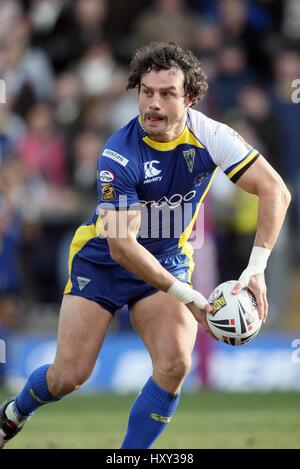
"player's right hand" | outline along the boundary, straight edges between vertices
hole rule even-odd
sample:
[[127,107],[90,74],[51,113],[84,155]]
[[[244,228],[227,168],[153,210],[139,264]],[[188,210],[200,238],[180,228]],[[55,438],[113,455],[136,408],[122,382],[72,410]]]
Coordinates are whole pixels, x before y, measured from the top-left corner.
[[213,311],[213,307],[208,303],[202,308],[204,309],[200,309],[195,305],[194,301],[190,303],[186,304],[187,308],[191,311],[196,320],[211,337],[217,340],[209,328],[208,325],[206,318],[206,313],[211,314]]

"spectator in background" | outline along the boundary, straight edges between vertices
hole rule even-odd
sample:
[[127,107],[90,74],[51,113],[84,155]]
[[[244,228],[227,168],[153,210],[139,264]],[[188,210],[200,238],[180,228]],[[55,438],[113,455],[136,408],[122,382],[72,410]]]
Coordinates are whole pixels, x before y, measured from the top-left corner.
[[292,93],[294,89],[292,85],[293,80],[300,77],[300,55],[298,50],[282,50],[274,59],[274,72],[275,82],[273,88],[273,113],[279,127],[280,145],[280,156],[283,167],[283,174],[291,185],[294,196],[294,201],[291,214],[292,226],[295,233],[295,246],[296,250],[294,258],[299,265],[300,261],[300,247],[299,243],[300,233],[300,180],[299,147],[299,137],[300,105],[292,102]]
[[0,122],[0,135],[2,135],[2,143],[6,139],[5,147],[0,145],[0,156],[5,157],[5,154],[10,152],[17,144],[24,135],[26,131],[26,124],[24,120],[10,109],[9,105],[5,103],[1,103]]
[[265,149],[264,153],[267,159],[278,172],[282,173],[282,164],[279,150],[280,146],[279,127],[272,113],[270,96],[266,92],[261,86],[255,84],[251,84],[240,89],[237,97],[238,105],[251,125],[253,127],[258,138],[262,143]]
[[221,112],[237,105],[237,95],[240,89],[253,81],[254,77],[253,70],[249,68],[245,52],[241,44],[229,42],[225,44],[219,52],[217,60],[218,66],[218,73],[214,84],[211,85],[217,97],[219,107]]
[[221,49],[224,38],[220,25],[215,21],[208,19],[201,18],[199,19],[195,33],[195,44],[194,46],[196,55],[201,61],[208,77],[209,83],[211,83],[206,99],[201,105],[196,105],[196,109],[204,113],[217,118],[220,114],[220,105],[218,101],[218,95],[215,88],[215,83],[218,76],[219,70],[216,58]]
[[[111,101],[106,118],[109,125],[111,131],[113,132],[119,128],[124,126],[131,119],[139,113],[135,93],[131,90],[125,94],[122,91],[119,96],[116,96],[114,100]],[[126,89],[126,80],[124,77],[123,85],[122,89]]]
[[71,70],[68,70],[56,76],[54,93],[55,107],[54,113],[56,122],[64,133],[68,134],[70,129],[79,119],[82,101],[80,82],[75,72]]
[[[0,193],[0,325],[10,328],[15,324],[16,318],[16,307],[12,295],[20,293],[21,271],[19,262],[21,237],[20,228],[20,221],[12,206],[8,202],[3,193]],[[0,177],[1,182],[1,174]]]
[[93,207],[96,190],[96,181],[95,176],[96,172],[97,160],[99,149],[103,148],[104,141],[98,134],[88,130],[78,134],[74,144],[73,152],[74,158],[74,163],[73,186],[81,192],[81,200],[83,196],[85,202],[83,204],[85,207],[87,217]]
[[106,0],[76,0],[75,2],[74,13],[75,21],[79,27],[81,33],[83,37],[85,36],[89,37],[93,33],[99,33],[100,31],[104,31],[105,23],[106,23],[109,4]]
[[299,0],[285,0],[283,6],[284,4],[284,11],[282,29],[285,35],[289,38],[293,40],[298,41],[298,47],[300,40],[300,4]]
[[40,103],[34,106],[30,111],[28,115],[28,130],[19,145],[19,154],[27,168],[33,175],[37,175],[47,182],[56,185],[64,185],[66,178],[64,155],[64,141],[62,136],[55,129],[53,121],[53,112],[49,105]]
[[11,32],[12,26],[22,15],[22,9],[19,1],[15,0],[2,0],[0,3],[0,16],[1,20],[0,37],[0,42]]
[[200,19],[197,25],[195,32],[195,42],[194,47],[195,51],[199,57],[203,60],[203,58],[208,57],[213,58],[218,52],[222,45],[222,41],[224,40],[224,35],[222,30],[220,26],[216,21]]
[[59,0],[39,0],[32,3],[29,13],[35,27],[34,43],[45,49],[56,71],[60,72],[65,70],[77,62],[91,38],[96,36],[105,37],[105,32],[108,9],[108,4],[107,0],[77,0],[73,1]]
[[195,1],[193,5],[196,10],[200,12],[201,17],[208,21],[215,21],[220,27],[227,41],[235,42],[239,42],[244,50],[251,67],[261,71],[265,76],[269,69],[268,51],[266,47],[267,39],[269,34],[277,19],[281,14],[281,0],[269,0],[266,2],[259,2],[251,0],[213,0],[199,2]]
[[67,181],[70,182],[72,178],[73,166],[73,158],[72,151],[73,142],[82,125],[81,118],[81,110],[83,102],[83,98],[81,92],[80,82],[76,74],[72,70],[68,70],[57,75],[55,83],[54,100],[55,105],[54,112],[54,119],[59,132],[63,134],[65,142],[65,164],[67,176]]
[[30,18],[33,28],[32,44],[36,47],[41,48],[45,51],[56,73],[58,73],[66,68],[75,58],[75,50],[72,48],[71,43],[78,40],[78,36],[74,36],[74,28],[72,19],[72,3],[67,0],[37,0],[30,2],[28,16]]
[[[2,39],[3,57],[1,64],[0,75],[5,81],[8,100],[12,102],[15,108],[20,114],[24,116],[35,100],[51,99],[53,92],[53,76],[50,64],[45,54],[40,50],[30,48],[30,37],[31,33],[28,19],[24,15],[14,21],[8,34]],[[22,105],[17,101],[22,99]]]
[[124,82],[121,71],[114,59],[110,45],[97,36],[94,36],[89,42],[84,51],[78,66],[78,77],[79,77],[83,94],[87,97],[92,96],[113,96],[120,93],[120,91]]
[[185,4],[184,0],[155,0],[149,9],[136,18],[134,27],[133,42],[132,48],[135,48],[152,41],[171,41],[179,43],[184,48],[193,48],[195,41],[195,34],[197,26],[196,20]]
[[109,133],[110,126],[108,121],[109,109],[108,109],[111,104],[112,100],[107,96],[103,96],[99,97],[91,97],[87,98],[83,101],[81,113],[80,118],[80,130],[88,129],[98,133],[108,135]]
[[217,3],[217,7],[218,11],[217,14],[221,22],[224,33],[228,39],[237,40],[242,40],[244,34],[247,27],[248,20],[249,14],[249,3],[245,0],[224,0]]
[[[16,295],[20,294],[21,277],[20,258],[21,234],[19,217],[11,204],[7,198],[5,192],[6,186],[2,177],[2,171],[0,168],[0,262],[0,338],[8,344],[9,337],[12,329],[16,326],[18,317],[18,310],[16,300]],[[2,364],[0,359],[0,386],[5,383],[5,377],[6,367]]]
[[282,50],[274,59],[274,72],[275,80],[273,88],[273,112],[280,129],[281,149],[281,156],[284,166],[284,173],[290,182],[295,182],[294,176],[300,172],[298,150],[299,134],[300,108],[292,102],[292,94],[293,90],[292,83],[294,79],[300,77],[300,55],[298,51],[288,50]]

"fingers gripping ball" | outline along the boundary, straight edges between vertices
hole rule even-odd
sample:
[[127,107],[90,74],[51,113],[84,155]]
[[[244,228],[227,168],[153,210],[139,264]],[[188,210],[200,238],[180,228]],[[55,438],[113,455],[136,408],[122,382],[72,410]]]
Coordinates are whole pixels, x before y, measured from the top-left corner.
[[242,345],[251,340],[257,335],[262,325],[262,321],[259,317],[255,298],[249,289],[244,289],[239,293],[234,295],[230,292],[237,281],[228,281],[217,286],[211,294],[208,301],[212,306],[214,310],[212,314],[206,314],[207,322],[211,331],[217,339],[233,346]]

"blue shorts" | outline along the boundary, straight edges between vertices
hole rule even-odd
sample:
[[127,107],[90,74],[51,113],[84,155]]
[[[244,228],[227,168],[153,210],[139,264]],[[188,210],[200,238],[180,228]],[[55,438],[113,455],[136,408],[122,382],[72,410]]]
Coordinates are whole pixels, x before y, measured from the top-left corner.
[[[69,266],[69,279],[64,293],[79,296],[94,301],[106,309],[114,315],[116,311],[126,305],[130,308],[134,303],[159,291],[154,288],[124,268],[110,257],[106,240],[95,237],[95,225],[82,225],[76,232],[70,247]],[[179,280],[183,282],[190,283],[194,265],[192,257],[192,248],[186,244],[183,248],[176,248],[157,255],[155,256],[162,266]]]

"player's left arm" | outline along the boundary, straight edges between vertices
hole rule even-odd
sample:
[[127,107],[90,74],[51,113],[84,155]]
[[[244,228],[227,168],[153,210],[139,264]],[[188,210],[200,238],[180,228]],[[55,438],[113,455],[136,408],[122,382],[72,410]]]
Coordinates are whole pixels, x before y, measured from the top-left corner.
[[249,193],[257,195],[259,199],[256,238],[255,236],[254,246],[249,260],[249,264],[240,277],[232,292],[237,293],[243,288],[248,287],[256,297],[260,319],[266,320],[268,309],[264,271],[266,267],[268,258],[275,244],[278,237],[284,221],[287,209],[291,200],[291,196],[289,191],[281,177],[263,157],[259,156],[255,162],[244,172],[236,182],[239,187]]

